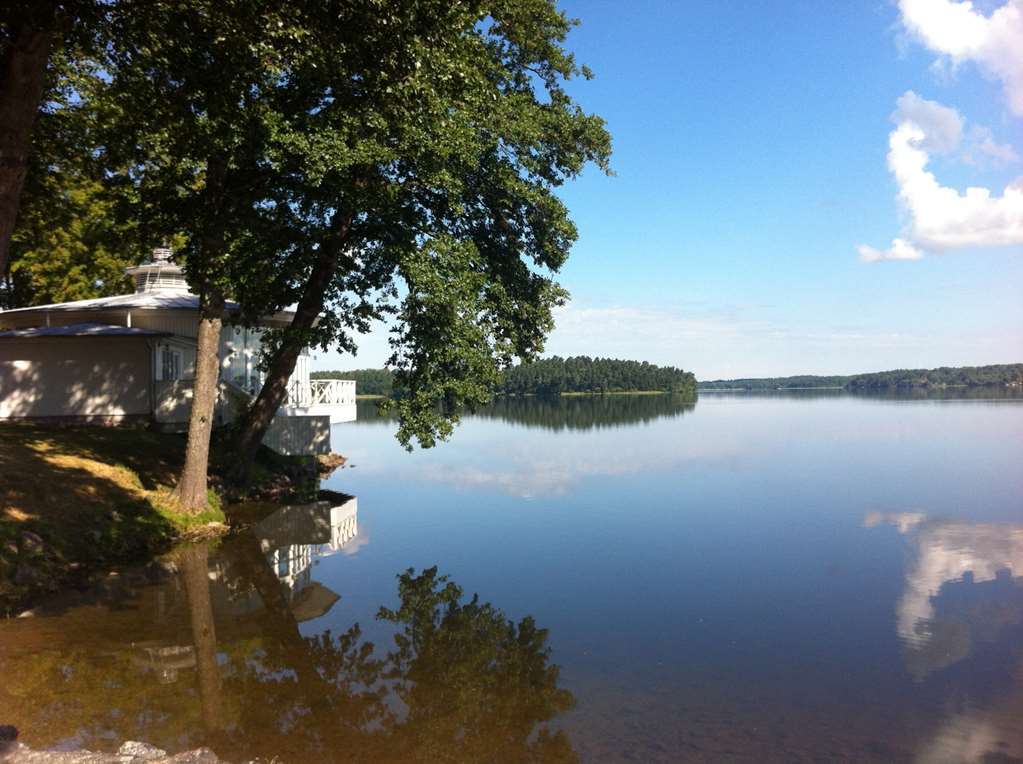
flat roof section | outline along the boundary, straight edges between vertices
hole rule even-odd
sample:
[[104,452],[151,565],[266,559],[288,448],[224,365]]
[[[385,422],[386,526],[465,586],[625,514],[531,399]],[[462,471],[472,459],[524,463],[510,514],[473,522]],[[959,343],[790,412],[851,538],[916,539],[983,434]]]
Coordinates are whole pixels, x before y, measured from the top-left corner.
[[61,326],[37,327],[4,331],[0,331],[0,339],[30,339],[56,337],[106,337],[171,336],[170,333],[140,328],[88,322]]

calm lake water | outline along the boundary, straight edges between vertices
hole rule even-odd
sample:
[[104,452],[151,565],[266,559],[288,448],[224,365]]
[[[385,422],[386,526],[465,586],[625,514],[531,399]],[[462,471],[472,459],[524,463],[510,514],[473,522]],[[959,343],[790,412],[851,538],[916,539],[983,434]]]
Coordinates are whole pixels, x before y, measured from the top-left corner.
[[863,399],[841,395],[703,395],[695,406],[663,397],[507,401],[464,421],[451,442],[428,452],[405,453],[393,438],[394,425],[360,404],[360,422],[335,426],[332,445],[351,460],[323,486],[355,498],[282,510],[216,547],[180,551],[172,562],[114,576],[96,591],[42,603],[33,617],[0,623],[0,723],[14,724],[32,747],[114,748],[125,737],[175,750],[206,744],[227,759],[277,756],[283,762],[346,760],[755,761],[1009,761],[1023,754],[1023,399]]

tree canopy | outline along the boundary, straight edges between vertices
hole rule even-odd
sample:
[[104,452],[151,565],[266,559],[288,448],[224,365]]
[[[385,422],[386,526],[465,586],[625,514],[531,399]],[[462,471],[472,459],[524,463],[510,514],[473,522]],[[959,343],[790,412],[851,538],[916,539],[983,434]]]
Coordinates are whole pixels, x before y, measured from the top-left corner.
[[[693,374],[674,367],[663,367],[645,362],[583,356],[563,358],[556,356],[516,365],[501,372],[492,384],[493,393],[505,395],[540,395],[555,396],[561,393],[600,393],[652,391],[676,393],[691,398],[696,395],[696,381]],[[350,379],[356,381],[358,393],[401,397],[405,393],[397,384],[394,373],[387,369],[362,369],[350,371],[329,371],[313,372],[312,377],[322,379]]]
[[102,161],[98,161],[93,104],[90,95],[110,42],[109,4],[95,0],[11,0],[0,17],[0,119],[4,126],[0,147],[0,273],[0,309],[108,295],[122,291],[126,283],[122,269],[137,262],[143,248],[137,240],[137,221],[121,215],[124,189],[109,186]]
[[[284,6],[264,0],[190,0],[184,3],[121,0],[100,4],[105,44],[75,58],[74,107],[52,142],[42,141],[33,202],[41,204],[55,188],[63,192],[58,226],[47,230],[36,212],[22,218],[19,300],[79,297],[115,289],[117,272],[133,246],[177,237],[179,258],[201,306],[196,383],[185,475],[195,477],[205,467],[200,441],[208,440],[216,346],[225,299],[238,301],[242,324],[294,305],[291,326],[267,333],[266,382],[244,419],[235,445],[241,464],[250,458],[283,400],[300,351],[307,346],[354,351],[359,336],[380,320],[392,332],[389,364],[405,394],[394,403],[400,417],[399,440],[429,446],[449,434],[461,408],[486,402],[507,366],[538,355],[553,324],[552,310],[568,297],[555,279],[578,233],[556,191],[590,164],[609,172],[610,137],[601,118],[585,112],[566,88],[570,79],[591,77],[564,45],[574,23],[549,0],[297,0]],[[205,485],[183,477],[178,490],[184,505],[204,495]]]
[[[600,117],[586,114],[566,92],[565,81],[589,74],[562,45],[573,23],[548,0],[477,0],[473,2],[365,2],[341,5],[307,2],[287,23],[298,24],[302,52],[290,58],[281,95],[286,116],[273,125],[268,152],[273,165],[287,171],[266,193],[279,243],[274,257],[237,258],[236,299],[260,312],[298,303],[298,314],[290,327],[269,337],[278,347],[266,363],[269,375],[280,380],[292,372],[297,348],[307,344],[354,350],[357,336],[381,318],[390,322],[393,353],[388,363],[405,393],[395,404],[400,414],[399,440],[428,446],[450,433],[460,407],[486,401],[501,370],[517,358],[534,358],[553,324],[550,311],[567,297],[554,279],[577,235],[556,189],[591,162],[607,170],[611,142]],[[269,387],[255,405],[274,412],[279,403]]]

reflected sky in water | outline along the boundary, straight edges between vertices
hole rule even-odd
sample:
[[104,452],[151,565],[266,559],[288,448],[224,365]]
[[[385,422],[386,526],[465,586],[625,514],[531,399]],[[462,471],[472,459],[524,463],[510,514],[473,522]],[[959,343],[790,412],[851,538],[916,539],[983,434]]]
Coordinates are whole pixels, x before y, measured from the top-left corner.
[[[450,444],[406,454],[393,439],[393,424],[360,405],[360,422],[335,426],[332,445],[351,459],[324,486],[359,498],[313,512],[266,518],[242,546],[211,551],[206,562],[217,648],[203,647],[191,628],[203,617],[181,576],[132,584],[131,593],[40,609],[31,627],[0,625],[0,660],[46,675],[74,663],[69,656],[103,654],[125,687],[132,671],[153,681],[142,697],[184,728],[203,717],[200,700],[215,709],[220,731],[191,737],[167,721],[160,734],[167,739],[218,741],[231,753],[244,752],[243,738],[264,754],[278,744],[286,762],[328,749],[337,761],[353,758],[326,720],[342,717],[357,749],[393,760],[430,757],[408,740],[428,740],[435,753],[457,749],[441,720],[454,714],[479,743],[541,759],[600,761],[826,760],[959,761],[1023,756],[1023,476],[1018,456],[1023,437],[1023,400],[871,399],[839,395],[714,395],[703,395],[695,407],[663,397],[509,402],[466,418]],[[545,633],[515,665],[536,667],[517,676],[518,690],[490,682],[498,697],[520,699],[500,713],[519,722],[513,731],[465,711],[467,696],[441,667],[453,661],[427,639],[415,654],[396,655],[404,621],[378,618],[382,608],[400,612],[398,573],[434,567],[493,607],[515,625],[530,616]],[[289,710],[289,725],[322,748],[298,746],[239,696]],[[460,670],[484,676],[508,648],[487,642],[465,652],[482,657]],[[45,703],[20,709],[19,726],[45,743]],[[458,611],[441,636],[485,612]],[[203,649],[215,657],[214,680],[202,681]],[[318,708],[316,675],[333,677]],[[377,683],[357,690],[351,679],[360,671]],[[294,674],[294,686],[276,686],[267,678]],[[134,662],[114,661],[118,639]],[[139,626],[163,606],[162,625]],[[260,732],[239,736],[239,729],[259,722]],[[373,696],[386,684],[392,698]],[[161,671],[179,672],[161,685]],[[263,666],[251,677],[241,666]]]

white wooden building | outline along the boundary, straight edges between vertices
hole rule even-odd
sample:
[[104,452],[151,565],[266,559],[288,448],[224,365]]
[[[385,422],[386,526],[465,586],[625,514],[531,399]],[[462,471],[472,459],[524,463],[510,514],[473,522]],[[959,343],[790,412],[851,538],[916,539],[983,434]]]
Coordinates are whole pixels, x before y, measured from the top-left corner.
[[[195,365],[199,298],[190,293],[181,268],[172,262],[169,249],[156,249],[151,260],[127,271],[135,278],[136,290],[132,294],[0,311],[0,419],[54,419],[109,423],[135,419],[150,420],[173,427],[188,421]],[[264,329],[289,324],[293,314],[286,311],[265,318],[253,329],[231,323],[230,317],[239,306],[228,302],[227,317],[220,338],[221,373],[217,417],[226,422],[247,396],[257,393],[264,379],[258,367]],[[330,422],[355,420],[355,382],[335,380],[310,380],[308,351],[302,353],[289,384],[289,394],[282,415],[328,417]],[[292,430],[309,422],[290,421]],[[291,438],[302,440],[302,432],[292,433]]]

